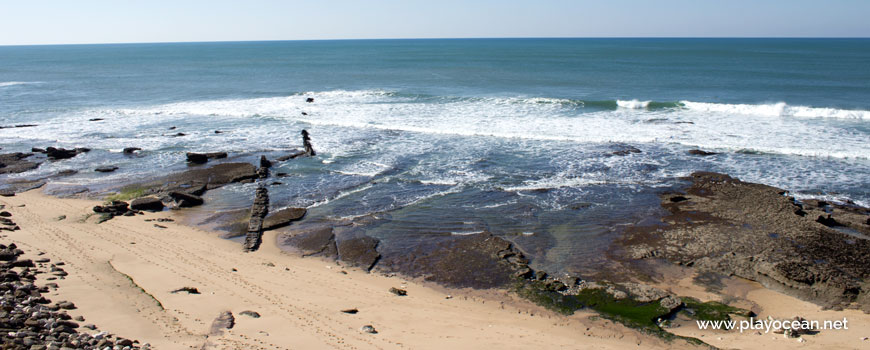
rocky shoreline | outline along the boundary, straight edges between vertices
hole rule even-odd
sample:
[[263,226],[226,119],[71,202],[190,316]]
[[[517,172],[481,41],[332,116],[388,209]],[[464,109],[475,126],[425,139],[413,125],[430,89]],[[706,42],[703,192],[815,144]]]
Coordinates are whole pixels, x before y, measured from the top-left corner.
[[670,213],[662,217],[662,225],[630,227],[609,252],[614,259],[626,262],[641,259],[663,259],[674,263],[728,276],[736,276],[759,282],[768,287],[829,308],[852,308],[870,312],[870,221],[870,209],[848,204],[838,204],[815,200],[797,200],[785,190],[765,185],[744,182],[724,174],[697,172],[687,179],[690,183],[682,192],[662,194],[662,206]]

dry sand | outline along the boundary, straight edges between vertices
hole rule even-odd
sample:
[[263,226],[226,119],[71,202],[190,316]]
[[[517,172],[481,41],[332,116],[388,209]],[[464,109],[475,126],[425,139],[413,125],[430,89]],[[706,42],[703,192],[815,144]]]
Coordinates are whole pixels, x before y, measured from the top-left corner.
[[[151,344],[156,349],[513,349],[560,349],[693,348],[682,342],[668,343],[583,312],[565,318],[499,291],[452,291],[400,277],[390,277],[343,267],[334,262],[285,254],[276,247],[274,234],[266,234],[262,248],[254,253],[244,253],[240,244],[219,238],[218,234],[171,222],[155,224],[144,219],[173,218],[175,212],[151,213],[133,217],[120,217],[96,225],[91,208],[99,202],[79,199],[58,199],[32,191],[0,199],[21,229],[3,237],[3,243],[15,242],[31,257],[41,251],[54,262],[63,261],[69,276],[57,281],[61,288],[49,296],[53,300],[71,300],[79,307],[70,314],[82,316],[103,330]],[[850,318],[849,331],[825,331],[805,338],[804,344],[772,334],[700,331],[688,325],[673,330],[679,334],[696,336],[719,347],[783,349],[787,348],[870,349],[870,342],[860,339],[870,335],[870,316],[855,311],[833,312],[757,286],[740,290],[762,316],[790,317],[798,314],[809,319]],[[237,321],[232,329],[214,332],[210,325],[222,311],[231,311]],[[705,300],[720,298],[702,291],[684,278],[676,288],[679,294],[693,293]],[[202,294],[170,293],[181,287],[196,287]],[[392,286],[408,290],[408,296],[398,297],[388,291]],[[379,333],[370,334],[359,331],[362,325],[372,325]],[[239,314],[247,309],[261,314],[260,319]],[[345,314],[339,310],[357,308],[358,314]]]

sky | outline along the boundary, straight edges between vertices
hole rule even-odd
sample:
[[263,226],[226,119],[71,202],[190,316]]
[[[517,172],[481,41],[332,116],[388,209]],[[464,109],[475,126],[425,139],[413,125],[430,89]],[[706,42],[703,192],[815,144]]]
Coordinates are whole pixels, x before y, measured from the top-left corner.
[[870,37],[870,0],[537,0],[437,0],[320,0],[298,1],[260,0],[142,0],[0,0],[0,45],[150,42],[352,39],[510,37]]

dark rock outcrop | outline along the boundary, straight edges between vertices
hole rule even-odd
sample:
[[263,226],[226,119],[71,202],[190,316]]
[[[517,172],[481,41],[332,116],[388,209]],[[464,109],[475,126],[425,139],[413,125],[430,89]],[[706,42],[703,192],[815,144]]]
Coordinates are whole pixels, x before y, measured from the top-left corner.
[[268,213],[269,200],[267,188],[261,186],[257,188],[251,211],[251,215],[247,234],[245,239],[244,248],[245,251],[256,251],[259,247],[261,243],[263,230],[263,223],[264,219]]
[[31,153],[23,153],[17,152],[15,153],[0,154],[0,174],[19,173],[35,169],[39,166],[41,162],[24,160],[34,155]]
[[141,148],[137,147],[127,147],[123,149],[123,153],[126,154],[133,154],[136,152],[141,150]]
[[306,129],[305,131],[304,128],[301,132],[302,137],[303,141],[303,146],[305,154],[310,157],[311,156],[315,156],[316,154],[310,141],[311,141],[309,134]]
[[261,155],[259,162],[261,168],[269,168],[272,166],[272,162],[268,160],[265,156],[266,155]]
[[76,156],[76,155],[90,151],[90,150],[85,148],[69,149],[49,147],[45,148],[45,153],[48,158],[52,160],[58,160],[71,158]]
[[190,152],[186,153],[186,158],[189,163],[199,164],[203,164],[207,162],[212,159],[220,159],[225,158],[229,155],[225,152],[199,153]]
[[[757,281],[767,286],[828,307],[839,308],[858,308],[870,312],[870,291],[867,286],[870,274],[870,228],[861,224],[870,214],[870,209],[853,206],[834,206],[816,201],[799,202],[787,195],[787,191],[770,186],[744,182],[724,174],[697,172],[690,177],[691,184],[680,195],[688,200],[672,201],[674,194],[662,195],[662,206],[671,213],[661,219],[667,226],[637,227],[630,228],[611,250],[617,259],[663,258],[673,262],[727,275],[733,275]],[[855,230],[852,235],[841,231],[839,225]]]

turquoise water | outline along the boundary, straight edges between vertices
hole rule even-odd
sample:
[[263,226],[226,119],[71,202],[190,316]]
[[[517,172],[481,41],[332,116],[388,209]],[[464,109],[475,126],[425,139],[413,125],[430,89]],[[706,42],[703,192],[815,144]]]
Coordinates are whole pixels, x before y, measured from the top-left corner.
[[[72,167],[81,173],[51,182],[48,190],[83,187],[98,190],[184,168],[185,151],[230,151],[234,160],[254,160],[262,153],[274,158],[300,146],[299,129],[309,129],[319,157],[282,163],[273,171],[291,174],[270,188],[274,206],[309,206],[308,224],[368,220],[356,230],[385,239],[384,249],[401,249],[415,241],[407,237],[466,234],[485,230],[512,236],[541,261],[570,269],[576,256],[595,257],[619,225],[642,220],[658,202],[654,194],[677,183],[674,179],[697,170],[722,171],[746,180],[784,187],[799,196],[870,203],[870,39],[478,39],[470,40],[388,40],[150,44],[0,47],[0,125],[39,124],[31,128],[0,129],[0,146],[4,151],[25,151],[34,146],[91,147],[91,154],[47,164],[31,172],[6,177],[39,177]],[[211,209],[223,210],[249,206],[253,185],[236,185],[213,194]],[[103,163],[121,167],[108,176],[90,171]],[[721,153],[709,158],[685,154],[693,147]],[[123,147],[143,147],[140,157],[122,156]],[[625,156],[611,155],[630,146],[643,151]],[[188,136],[169,137],[179,131]]]

